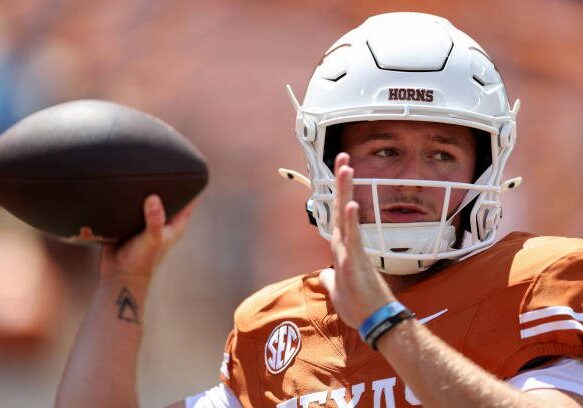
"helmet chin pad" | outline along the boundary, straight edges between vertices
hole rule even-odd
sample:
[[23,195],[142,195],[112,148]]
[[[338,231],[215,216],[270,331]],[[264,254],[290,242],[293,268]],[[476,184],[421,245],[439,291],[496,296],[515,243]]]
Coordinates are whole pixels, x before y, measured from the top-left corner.
[[369,255],[369,258],[374,268],[379,272],[391,275],[413,275],[425,271],[438,260],[426,261],[397,259],[373,255]]
[[450,224],[442,226],[440,222],[419,222],[417,223],[395,223],[373,224],[363,224],[359,226],[363,245],[375,268],[384,273],[399,275],[405,275],[418,273],[424,271],[437,261],[436,254],[445,252],[452,248],[456,241],[455,227]]

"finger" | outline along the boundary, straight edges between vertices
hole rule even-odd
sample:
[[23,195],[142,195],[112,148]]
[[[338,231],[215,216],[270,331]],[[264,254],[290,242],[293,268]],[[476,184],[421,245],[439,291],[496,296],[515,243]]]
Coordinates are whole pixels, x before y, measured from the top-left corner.
[[343,191],[343,196],[342,198],[344,202],[344,208],[353,198],[353,185],[354,169],[347,164],[341,167],[341,172],[345,172],[341,180]]
[[335,179],[335,189],[336,193],[334,199],[333,205],[334,219],[334,224],[335,228],[342,228],[343,221],[342,217],[343,207],[340,201],[340,193],[341,187],[340,183],[341,181],[340,177],[341,171],[340,172],[341,167],[347,165],[349,157],[347,153],[341,153],[336,156],[334,169]]
[[336,197],[337,203],[336,207],[337,213],[336,221],[341,233],[342,237],[344,237],[346,228],[345,211],[346,206],[352,198],[352,185],[353,169],[347,165],[344,165],[340,167],[337,178],[337,186]]
[[331,243],[331,249],[333,257],[333,262],[336,268],[340,267],[346,258],[347,254],[345,245],[343,241],[338,228],[335,228],[332,236]]
[[166,219],[165,211],[161,200],[158,195],[149,195],[144,202],[144,214],[146,226],[146,235],[156,240],[161,238]]
[[336,180],[337,190],[337,195],[339,199],[339,202],[343,209],[345,206],[352,197],[352,193],[351,189],[352,185],[352,179],[354,170],[348,165],[344,165],[340,167]]
[[335,187],[334,212],[334,218],[335,226],[338,227],[343,235],[344,222],[343,217],[344,207],[347,202],[347,200],[352,194],[351,188],[352,182],[347,184],[347,178],[351,180],[353,171],[348,164],[350,157],[347,153],[341,153],[337,155],[335,162]]
[[342,165],[348,165],[349,163],[349,156],[346,152],[341,152],[336,156],[335,161],[334,168],[334,172],[336,175],[339,169]]
[[358,215],[359,209],[359,204],[354,201],[350,201],[345,208],[345,219],[347,244],[351,251],[355,249],[359,250],[362,248],[360,232]]
[[331,268],[327,268],[323,270],[322,270],[319,275],[319,279],[320,283],[324,286],[328,293],[334,293],[335,289],[335,270]]

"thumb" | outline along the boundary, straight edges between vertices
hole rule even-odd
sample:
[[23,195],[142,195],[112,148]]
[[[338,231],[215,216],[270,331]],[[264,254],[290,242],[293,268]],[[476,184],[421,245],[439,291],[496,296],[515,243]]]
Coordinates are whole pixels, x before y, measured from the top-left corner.
[[146,228],[145,227],[146,236],[151,243],[156,243],[160,241],[162,237],[162,233],[166,220],[165,211],[160,197],[156,195],[150,195],[144,200],[143,211],[144,212]]
[[330,268],[326,268],[321,271],[319,275],[319,280],[321,284],[325,287],[329,294],[335,292],[335,285],[336,287],[335,279],[335,275],[336,273],[334,269]]

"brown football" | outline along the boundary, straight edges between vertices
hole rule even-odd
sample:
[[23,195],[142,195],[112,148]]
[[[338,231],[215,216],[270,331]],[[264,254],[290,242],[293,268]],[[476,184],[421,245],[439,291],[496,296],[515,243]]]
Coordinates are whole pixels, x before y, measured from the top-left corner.
[[208,182],[208,169],[204,157],[188,140],[170,126],[155,117],[116,103],[96,100],[79,100],[53,106],[28,116],[0,135],[0,204],[17,217],[42,231],[65,239],[113,242],[127,239],[144,228],[142,207],[144,198],[151,193],[160,194],[169,218],[202,191]]

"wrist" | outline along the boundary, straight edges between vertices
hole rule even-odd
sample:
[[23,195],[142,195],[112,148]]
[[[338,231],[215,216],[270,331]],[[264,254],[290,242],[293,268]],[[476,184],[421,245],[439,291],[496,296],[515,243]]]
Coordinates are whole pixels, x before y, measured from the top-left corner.
[[129,285],[133,287],[139,288],[144,287],[149,287],[152,280],[152,275],[146,274],[125,273],[119,272],[121,273],[105,274],[101,273],[99,280],[100,284],[107,285],[115,286],[124,285]]
[[361,339],[371,346],[375,350],[377,350],[377,343],[381,337],[383,337],[390,331],[398,325],[403,322],[414,318],[415,316],[412,312],[398,301],[392,301],[381,307],[371,314],[359,327],[359,332]]
[[151,282],[151,277],[143,275],[133,275],[118,274],[114,275],[100,276],[98,287],[98,291],[108,295],[106,296],[113,300],[114,304],[116,304],[119,297],[128,292],[134,299],[141,304],[145,303]]
[[[102,276],[100,280],[96,293],[96,297],[102,299],[102,304],[107,306],[107,311],[105,315],[116,320],[121,323],[123,322],[123,327],[130,327],[141,328],[144,318],[143,314],[144,312],[149,290],[150,280],[142,276],[117,276]],[[129,326],[125,323],[134,323]]]
[[376,343],[377,350],[384,354],[384,350],[389,350],[392,352],[398,352],[410,342],[412,333],[422,326],[414,317],[413,319],[407,319],[398,324],[393,330],[387,331],[380,335]]

